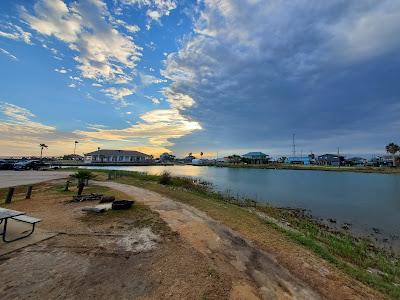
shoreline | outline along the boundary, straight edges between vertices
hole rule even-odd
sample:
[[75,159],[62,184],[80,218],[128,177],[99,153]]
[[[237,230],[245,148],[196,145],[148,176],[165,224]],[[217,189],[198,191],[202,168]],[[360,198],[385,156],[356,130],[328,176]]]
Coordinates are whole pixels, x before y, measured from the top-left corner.
[[400,174],[400,168],[386,167],[357,167],[343,166],[339,167],[333,166],[311,165],[278,164],[229,164],[225,163],[217,164],[206,164],[198,165],[192,164],[170,163],[134,163],[136,164],[128,163],[94,163],[90,164],[78,163],[56,163],[52,166],[65,167],[108,167],[119,166],[124,167],[133,166],[131,167],[140,166],[187,166],[206,167],[229,168],[257,169],[280,170],[290,170],[313,171],[336,172],[349,172],[358,173],[381,174],[393,174],[395,175]]
[[262,239],[258,241],[257,237],[263,235],[263,232],[247,226],[248,223],[256,222],[264,230],[274,230],[284,237],[310,250],[348,275],[380,291],[393,298],[400,298],[400,281],[398,277],[400,264],[400,259],[398,255],[376,245],[370,239],[358,237],[349,232],[335,231],[308,215],[302,210],[255,205],[251,199],[245,199],[239,202],[221,193],[212,191],[208,185],[190,178],[170,177],[165,183],[162,175],[152,175],[129,171],[112,172],[105,170],[96,170],[106,180],[106,174],[113,174],[108,180],[144,188],[172,198],[201,210],[215,219],[224,223],[233,229],[243,233],[252,232],[251,237],[256,238],[255,242],[264,243]]
[[[333,234],[339,233],[349,235],[354,238],[368,240],[375,246],[381,248],[389,253],[394,253],[400,256],[400,236],[392,232],[387,232],[385,229],[375,225],[366,226],[354,223],[350,220],[338,220],[335,215],[314,215],[311,210],[303,207],[294,207],[277,205],[267,201],[260,201],[255,198],[243,196],[239,196],[229,191],[218,190],[214,188],[214,184],[203,179],[191,176],[187,176],[171,175],[171,178],[184,181],[193,181],[195,185],[199,188],[203,196],[207,196],[233,204],[239,207],[255,207],[260,208],[265,207],[277,210],[283,212],[291,213],[295,212],[297,217],[300,217],[308,222],[312,222],[316,226],[325,230],[329,230]],[[141,180],[156,182],[159,180],[161,174],[152,174],[145,171],[105,169],[90,169],[89,167],[85,169],[95,172],[104,173],[108,173],[108,180],[118,180],[118,178],[132,175]],[[67,168],[62,170],[68,170]]]
[[[400,299],[400,256],[380,247],[375,246],[371,240],[358,237],[348,232],[332,230],[309,214],[307,210],[275,207],[271,205],[262,205],[251,199],[231,197],[223,193],[215,192],[207,182],[185,177],[173,177],[169,175],[153,175],[131,171],[124,171],[89,169],[96,175],[98,182],[114,182],[132,186],[155,192],[163,196],[193,207],[204,213],[214,220],[234,230],[253,243],[257,248],[274,254],[282,265],[305,279],[309,279],[309,269],[304,270],[304,258],[308,261],[308,265],[318,273],[323,265],[336,270],[334,281],[359,282],[385,294],[388,298]],[[97,191],[97,185],[94,180],[85,192]],[[57,184],[57,190],[62,190],[63,182]],[[5,195],[7,189],[0,189],[0,195]],[[76,169],[63,169],[69,171],[80,170]],[[147,197],[145,191],[142,197]],[[309,260],[311,254],[314,258]]]
[[346,172],[363,173],[390,174],[400,174],[400,168],[382,167],[353,167],[345,166],[337,167],[333,166],[311,165],[302,165],[270,164],[260,165],[256,164],[250,165],[238,164],[240,165],[226,164],[220,165],[211,165],[216,167],[237,168],[267,169],[286,170],[295,170],[318,171]]

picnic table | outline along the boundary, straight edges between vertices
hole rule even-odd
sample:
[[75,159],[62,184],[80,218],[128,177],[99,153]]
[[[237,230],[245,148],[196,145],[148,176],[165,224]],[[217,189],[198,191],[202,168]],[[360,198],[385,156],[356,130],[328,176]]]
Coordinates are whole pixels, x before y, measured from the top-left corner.
[[[11,242],[25,238],[29,236],[33,233],[35,228],[35,224],[41,221],[40,219],[35,218],[28,216],[23,212],[8,209],[4,208],[0,208],[0,224],[3,224],[3,229],[0,233],[1,236],[2,234],[2,240],[5,242]],[[31,230],[28,234],[12,239],[11,240],[7,239],[7,230],[8,220],[10,219],[21,222],[28,223],[32,225],[32,229]]]

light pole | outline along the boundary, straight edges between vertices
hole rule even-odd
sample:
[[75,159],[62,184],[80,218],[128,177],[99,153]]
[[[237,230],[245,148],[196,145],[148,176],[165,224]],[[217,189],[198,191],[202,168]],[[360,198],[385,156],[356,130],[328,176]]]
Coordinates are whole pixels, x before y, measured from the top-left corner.
[[76,152],[76,147],[79,142],[77,141],[75,141],[74,144],[74,156]]

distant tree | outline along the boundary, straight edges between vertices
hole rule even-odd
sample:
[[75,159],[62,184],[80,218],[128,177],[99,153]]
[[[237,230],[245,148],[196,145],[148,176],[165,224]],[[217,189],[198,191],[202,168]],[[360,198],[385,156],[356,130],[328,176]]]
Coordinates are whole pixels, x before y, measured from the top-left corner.
[[400,151],[400,146],[392,142],[393,143],[390,143],[385,147],[387,152],[391,154],[393,159],[393,166],[395,167],[396,165],[395,154]]
[[192,156],[192,152],[190,152],[189,151],[188,156]]
[[229,162],[234,164],[238,164],[242,161],[242,157],[238,155],[235,154],[227,157]]
[[200,152],[200,156],[202,157],[203,156],[203,152]]
[[42,159],[43,150],[44,148],[48,148],[49,147],[45,144],[44,143],[40,144],[41,151],[40,158]]

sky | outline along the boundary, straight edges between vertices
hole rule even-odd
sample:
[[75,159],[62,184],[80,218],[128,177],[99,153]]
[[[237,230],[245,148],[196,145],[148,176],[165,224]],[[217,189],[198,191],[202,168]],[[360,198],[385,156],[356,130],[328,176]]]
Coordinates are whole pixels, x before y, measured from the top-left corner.
[[172,152],[179,156],[202,151],[207,156],[220,156],[251,151],[261,151],[271,155],[287,155],[291,153],[292,134],[296,135],[297,154],[337,152],[338,147],[342,153],[370,155],[384,152],[385,145],[392,141],[399,143],[400,107],[400,0],[328,0],[284,0],[75,0],[2,0],[0,8],[0,156],[39,155],[41,142],[48,145],[44,155],[58,155],[72,153],[77,140],[77,154],[86,153],[98,149],[132,149],[155,155],[165,152]]

